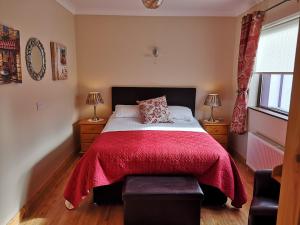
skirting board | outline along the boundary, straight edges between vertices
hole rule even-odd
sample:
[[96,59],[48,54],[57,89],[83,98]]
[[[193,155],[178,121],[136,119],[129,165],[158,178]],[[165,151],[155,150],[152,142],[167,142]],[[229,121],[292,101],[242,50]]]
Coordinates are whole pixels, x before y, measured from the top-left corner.
[[49,177],[41,186],[41,187],[36,193],[18,212],[7,224],[8,225],[19,225],[28,213],[30,213],[31,209],[35,206],[35,203],[39,198],[45,191],[47,187],[51,186],[51,185],[55,180],[57,176],[65,171],[65,169],[69,167],[74,161],[77,157],[78,155],[72,152],[61,164],[55,171],[52,176]]
[[233,151],[233,157],[238,161],[246,165],[246,159],[239,153],[235,151]]
[[23,207],[22,207],[16,215],[9,221],[7,225],[19,225],[24,217],[26,212],[26,206],[25,206]]
[[253,173],[255,172],[246,164],[246,160],[242,155],[235,151],[231,154],[233,154],[233,158],[247,167],[247,169]]

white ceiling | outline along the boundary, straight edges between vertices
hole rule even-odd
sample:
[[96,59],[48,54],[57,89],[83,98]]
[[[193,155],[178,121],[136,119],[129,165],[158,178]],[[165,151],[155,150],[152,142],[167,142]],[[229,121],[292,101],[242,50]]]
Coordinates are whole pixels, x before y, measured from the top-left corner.
[[153,10],[145,8],[140,0],[55,0],[74,14],[83,15],[120,15],[143,16],[236,16],[241,14],[254,5],[262,0],[164,0],[163,5],[159,9]]

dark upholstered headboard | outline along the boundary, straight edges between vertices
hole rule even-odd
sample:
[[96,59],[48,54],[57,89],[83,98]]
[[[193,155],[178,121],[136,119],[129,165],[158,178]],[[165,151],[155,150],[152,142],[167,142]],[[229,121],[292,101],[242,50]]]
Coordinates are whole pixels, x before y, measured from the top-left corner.
[[159,97],[165,95],[167,99],[168,105],[175,105],[189,107],[195,116],[195,108],[196,88],[180,88],[158,87],[112,87],[112,110],[115,111],[115,106],[119,104],[124,105],[135,105],[137,100],[144,100],[152,98]]

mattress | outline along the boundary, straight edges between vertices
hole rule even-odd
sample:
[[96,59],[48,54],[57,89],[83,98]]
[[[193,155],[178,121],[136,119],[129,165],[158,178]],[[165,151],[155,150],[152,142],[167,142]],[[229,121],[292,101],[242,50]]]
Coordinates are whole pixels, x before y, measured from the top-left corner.
[[105,132],[120,131],[126,131],[147,130],[172,131],[182,131],[201,132],[205,132],[205,130],[201,126],[196,118],[195,117],[192,121],[176,120],[175,119],[173,123],[169,123],[147,124],[142,124],[139,119],[140,118],[117,118],[113,113],[102,132],[105,133]]

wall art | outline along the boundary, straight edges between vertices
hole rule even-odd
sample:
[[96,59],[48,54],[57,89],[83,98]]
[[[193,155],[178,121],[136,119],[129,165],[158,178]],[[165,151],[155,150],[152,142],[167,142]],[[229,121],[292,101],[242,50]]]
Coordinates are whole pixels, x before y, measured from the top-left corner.
[[20,50],[20,33],[19,31],[0,24],[0,84],[17,83],[22,83],[21,61]]
[[67,48],[63,45],[55,42],[51,42],[50,44],[51,50],[52,71],[52,73],[53,80],[66,80],[68,77],[67,58]]

